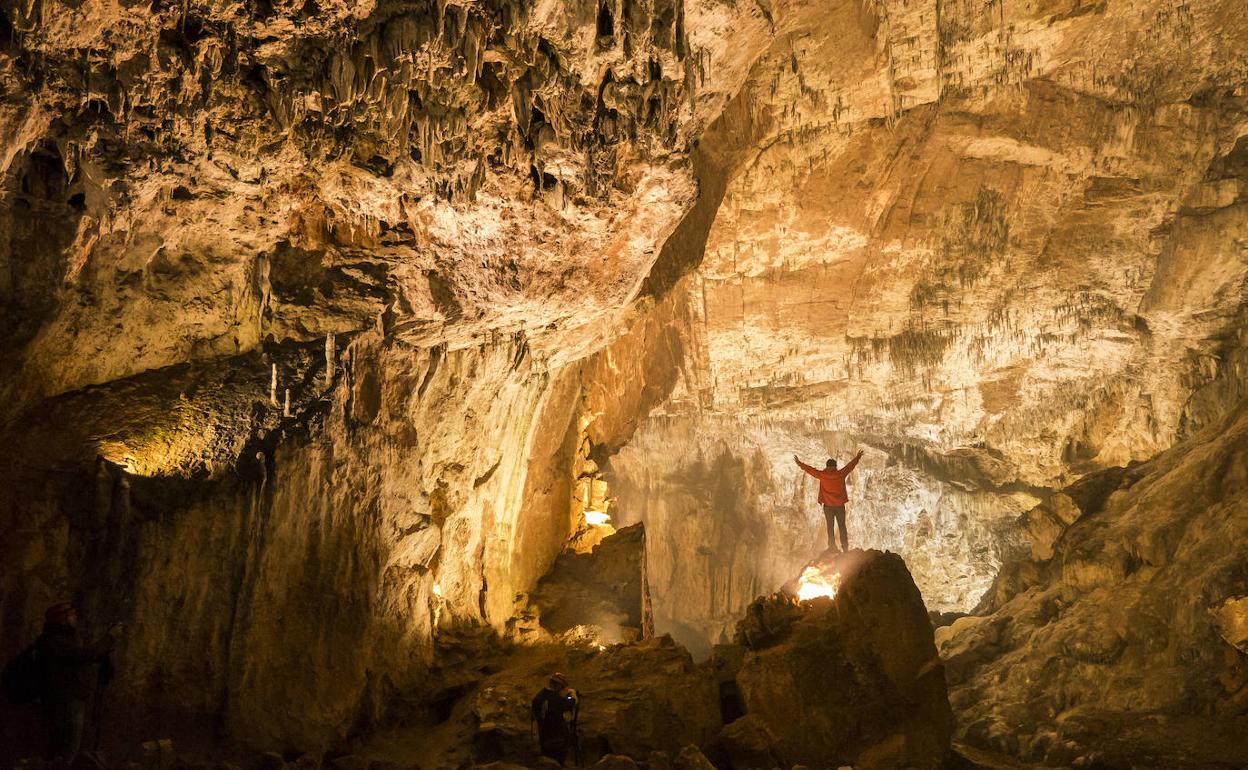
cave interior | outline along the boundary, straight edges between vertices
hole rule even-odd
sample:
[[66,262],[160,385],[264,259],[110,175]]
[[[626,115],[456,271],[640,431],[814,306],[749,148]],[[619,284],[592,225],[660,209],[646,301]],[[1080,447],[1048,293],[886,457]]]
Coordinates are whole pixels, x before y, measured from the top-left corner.
[[[315,0],[0,0],[0,657],[16,661],[72,601],[80,643],[102,639],[112,650],[71,664],[84,684],[76,768],[122,770],[552,770],[561,758],[533,734],[531,701],[558,670],[579,696],[565,763],[602,770],[1019,770],[1243,770],[1248,764],[1248,17],[1238,0]],[[0,705],[0,761],[23,770],[64,767],[46,748],[58,719],[50,673],[38,701]],[[820,485],[793,462],[844,464],[862,452],[846,481],[848,552],[830,538]]]

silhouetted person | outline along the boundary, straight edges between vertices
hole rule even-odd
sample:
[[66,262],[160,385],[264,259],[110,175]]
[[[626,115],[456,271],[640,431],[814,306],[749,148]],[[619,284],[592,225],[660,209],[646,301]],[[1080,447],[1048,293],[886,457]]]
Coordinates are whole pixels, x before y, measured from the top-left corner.
[[803,471],[819,480],[819,490],[818,501],[822,504],[825,515],[828,533],[828,545],[830,549],[835,548],[834,523],[839,524],[841,551],[848,551],[848,538],[846,528],[846,509],[847,495],[845,479],[852,471],[864,453],[860,451],[843,468],[838,469],[836,460],[829,458],[824,469],[820,470],[804,463],[795,455],[794,460]]
[[532,715],[537,725],[540,748],[542,755],[563,764],[569,751],[574,745],[574,722],[578,705],[578,697],[576,691],[568,687],[568,680],[562,673],[554,673],[548,683],[532,700]]
[[121,629],[121,625],[114,625],[104,637],[92,644],[86,644],[78,637],[76,607],[70,602],[60,602],[46,609],[44,629],[34,645],[43,680],[41,697],[48,740],[48,758],[66,766],[72,765],[80,750],[86,721],[87,702],[98,677],[97,667],[110,652]]

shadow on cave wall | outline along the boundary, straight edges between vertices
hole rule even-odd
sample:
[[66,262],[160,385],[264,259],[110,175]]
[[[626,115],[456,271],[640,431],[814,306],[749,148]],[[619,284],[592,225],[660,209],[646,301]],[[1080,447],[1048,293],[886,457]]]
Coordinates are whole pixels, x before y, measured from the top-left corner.
[[60,300],[70,256],[68,250],[75,237],[86,207],[85,193],[57,146],[46,141],[19,159],[3,180],[3,193],[0,197],[0,264],[0,362],[7,370],[14,365],[13,358],[52,314]]

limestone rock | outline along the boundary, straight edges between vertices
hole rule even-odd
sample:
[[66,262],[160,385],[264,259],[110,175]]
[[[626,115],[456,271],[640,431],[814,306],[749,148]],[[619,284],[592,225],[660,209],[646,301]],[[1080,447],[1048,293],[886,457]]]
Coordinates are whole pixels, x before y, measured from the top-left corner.
[[679,750],[674,763],[675,770],[714,770],[714,767],[696,746],[688,745]]
[[1248,654],[1248,596],[1230,597],[1211,610],[1215,616],[1220,634],[1225,641]]
[[963,618],[940,632],[940,649],[948,668],[952,702],[961,715],[959,732],[967,742],[1039,762],[1069,764],[1097,752],[1101,764],[1146,767],[1233,767],[1232,757],[1248,755],[1239,723],[1248,704],[1248,660],[1236,645],[1242,643],[1238,611],[1248,587],[1242,560],[1221,545],[1248,529],[1248,405],[1242,405],[1223,420],[1154,459],[1132,468],[1056,538],[1051,559],[1037,564],[1032,586],[1009,597],[988,616]]
[[[705,221],[705,246],[693,276],[676,286],[693,310],[677,390],[608,468],[623,511],[646,522],[653,542],[703,543],[710,550],[691,565],[678,548],[657,551],[651,563],[657,625],[708,651],[756,594],[775,589],[823,547],[823,521],[810,481],[791,465],[794,452],[815,463],[871,448],[850,482],[850,543],[901,553],[932,610],[970,612],[1020,544],[1018,517],[1082,475],[1147,459],[1217,419],[1248,393],[1242,243],[1245,219],[1244,100],[1236,63],[1248,39],[1248,23],[1223,21],[1213,9],[1235,5],[1218,1],[1190,14],[1151,2],[1010,6],[994,22],[984,10],[932,1],[835,5],[803,17],[791,39],[781,35],[756,59],[743,83],[739,112],[725,113],[757,149],[723,164],[719,206]],[[1057,525],[1035,520],[1037,558],[1045,558]],[[1227,84],[1215,100],[1195,96],[1214,81]],[[1154,34],[1129,32],[1144,22]]]
[[[370,0],[12,1],[0,8],[0,445],[1,653],[16,652],[37,633],[43,606],[68,594],[82,601],[85,632],[126,621],[111,709],[133,716],[113,729],[131,746],[161,738],[166,716],[259,750],[322,751],[383,723],[396,700],[422,697],[454,634],[481,627],[529,641],[545,638],[518,612],[578,528],[574,489],[645,526],[656,630],[680,636],[700,658],[729,640],[745,608],[789,579],[823,547],[823,517],[790,457],[867,455],[850,483],[851,543],[900,552],[933,611],[998,613],[944,636],[960,686],[1002,676],[1002,701],[965,696],[975,735],[1065,762],[1113,762],[1086,749],[1101,714],[1189,708],[1237,719],[1247,702],[1236,599],[1248,593],[1226,556],[1244,532],[1225,500],[1238,493],[1236,460],[1212,473],[1178,467],[1199,489],[1180,497],[1157,465],[1131,467],[1219,422],[1248,392],[1248,161],[1242,0],[743,2],[704,0],[383,3]],[[639,707],[617,692],[609,722],[643,721],[644,746],[702,742],[718,723],[668,724],[673,702]],[[34,735],[2,714],[0,749]],[[1011,659],[1033,640],[1044,662]],[[1023,718],[1046,722],[1020,739],[1014,723]],[[620,622],[645,632],[645,607]],[[1169,506],[1203,527],[1151,513]],[[656,665],[690,673],[665,650]],[[1094,490],[1067,485],[1099,471]],[[786,645],[769,627],[748,636]],[[498,673],[474,669],[457,688]]]
[[664,751],[651,751],[646,760],[648,770],[672,770],[673,767],[672,760],[668,753]]
[[653,634],[653,623],[650,615],[649,590],[645,572],[645,525],[637,524],[615,532],[596,545],[589,554],[569,552],[560,555],[550,573],[541,579],[531,599],[540,612],[542,626],[552,634],[560,634],[580,626],[593,627],[599,643],[615,643],[649,637]]
[[953,722],[943,676],[923,602],[901,558],[891,553],[851,551],[832,562],[842,577],[835,598],[819,598],[799,603],[783,594],[755,601],[739,627],[740,638],[750,649],[736,674],[750,725],[731,732],[738,736],[772,735],[774,755],[789,763],[816,764],[836,761],[862,768],[910,767],[937,768],[947,759]]
[[636,762],[630,757],[616,754],[610,754],[605,756],[593,765],[594,770],[637,770],[638,766]]
[[570,648],[551,645],[520,651],[496,663],[500,670],[467,689],[452,713],[451,722],[467,739],[446,749],[446,754],[430,758],[429,766],[453,765],[468,758],[480,762],[509,760],[536,761],[536,748],[530,733],[530,702],[553,671],[563,671],[580,697],[578,732],[583,760],[593,763],[607,755],[624,755],[637,760],[658,751],[673,755],[685,744],[701,745],[715,736],[721,725],[715,685],[704,669],[693,665],[688,653],[664,637],[599,650],[595,647]]
[[728,723],[708,748],[707,752],[718,764],[735,768],[772,768],[782,766],[783,762],[779,760],[775,748],[776,740],[761,719],[755,715],[748,714]]

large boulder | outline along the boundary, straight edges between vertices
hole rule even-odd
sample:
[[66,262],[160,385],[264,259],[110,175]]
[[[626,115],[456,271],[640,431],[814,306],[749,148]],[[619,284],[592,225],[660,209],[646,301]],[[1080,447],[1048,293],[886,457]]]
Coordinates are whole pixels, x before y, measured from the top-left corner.
[[555,635],[590,626],[601,641],[613,643],[651,636],[653,631],[645,569],[645,532],[643,524],[638,523],[620,530],[602,540],[588,553],[566,552],[560,555],[551,571],[542,578],[531,599],[540,612],[542,627]]
[[754,601],[738,628],[738,642],[747,648],[736,677],[749,726],[728,725],[718,744],[739,749],[745,762],[759,757],[758,735],[770,736],[775,759],[788,764],[851,765],[860,770],[872,768],[938,768],[947,759],[953,727],[943,668],[937,656],[932,629],[921,597],[902,558],[893,553],[854,550],[845,555],[825,557],[820,570],[841,575],[835,595],[803,601],[783,592]]
[[[443,672],[438,699],[448,707],[432,724],[411,728],[402,743],[432,747],[421,764],[430,768],[453,768],[473,763],[516,762],[535,767],[537,748],[529,723],[529,703],[553,671],[563,672],[580,695],[578,760],[585,766],[626,767],[630,761],[658,770],[719,770],[768,770],[800,764],[816,768],[852,766],[858,770],[909,768],[936,770],[948,757],[953,719],[926,609],[901,557],[891,553],[853,551],[843,556],[824,555],[802,575],[817,575],[838,586],[835,596],[801,600],[796,593],[781,592],[755,601],[738,625],[736,644],[717,645],[712,660],[699,664],[668,636],[609,646],[546,638],[535,644],[513,646],[495,655],[469,638],[464,640],[458,672]],[[812,592],[809,584],[791,587],[806,597]]]

